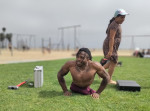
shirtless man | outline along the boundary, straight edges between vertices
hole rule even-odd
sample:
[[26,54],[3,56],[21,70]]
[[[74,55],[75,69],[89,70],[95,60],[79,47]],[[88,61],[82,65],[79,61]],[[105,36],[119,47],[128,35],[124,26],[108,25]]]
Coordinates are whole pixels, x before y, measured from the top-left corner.
[[[61,86],[65,96],[70,96],[72,93],[68,91],[64,78],[64,76],[68,74],[69,70],[70,71],[72,78],[73,81],[70,88],[72,92],[74,92],[82,94],[89,95],[89,94],[94,98],[98,99],[101,92],[104,90],[110,79],[110,77],[109,75],[101,65],[97,62],[93,62],[92,59],[91,53],[88,48],[80,48],[76,55],[76,60],[72,61],[69,61],[64,64],[58,73],[57,77],[60,85]],[[95,91],[89,87],[92,83],[94,80],[94,76],[95,78],[96,72],[102,79],[102,81],[97,91]]]

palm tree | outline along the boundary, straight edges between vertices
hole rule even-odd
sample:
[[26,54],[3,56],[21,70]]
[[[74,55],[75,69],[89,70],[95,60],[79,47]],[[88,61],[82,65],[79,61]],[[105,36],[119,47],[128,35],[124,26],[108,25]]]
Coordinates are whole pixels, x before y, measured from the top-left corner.
[[0,33],[0,38],[1,46],[0,47],[4,48],[2,47],[4,47],[4,42],[3,42],[5,38],[3,33]]
[[4,27],[3,26],[2,31],[4,32],[0,33],[0,41],[2,44],[2,46],[0,47],[4,48],[4,44],[5,34],[6,28]]
[[12,47],[12,35],[13,34],[9,33],[7,35],[6,33],[6,37],[8,41],[8,46],[11,51]]
[[6,37],[9,43],[13,42],[12,41],[12,33],[8,33],[7,35],[6,33]]
[[5,32],[6,30],[5,26],[4,28],[3,26],[2,31]]
[[5,35],[7,36],[6,37],[8,41],[8,47],[11,52],[11,56],[13,56],[12,43],[12,35],[13,34],[9,33]]

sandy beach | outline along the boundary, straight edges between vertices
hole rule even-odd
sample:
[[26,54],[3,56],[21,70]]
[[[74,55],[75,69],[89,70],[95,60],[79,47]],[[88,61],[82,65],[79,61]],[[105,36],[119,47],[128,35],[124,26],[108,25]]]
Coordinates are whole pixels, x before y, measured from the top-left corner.
[[[39,49],[33,50],[23,51],[13,50],[13,55],[11,55],[11,52],[7,49],[3,50],[1,50],[0,59],[0,64],[16,63],[25,62],[37,61],[48,60],[54,60],[58,59],[71,58],[76,57],[72,55],[76,53],[76,52],[72,50],[69,51],[65,50],[58,50],[60,51],[53,50],[49,53],[50,52],[45,51],[45,53],[41,53],[43,52]],[[128,50],[119,50],[118,52],[119,56],[130,56],[132,55],[132,51]],[[91,51],[92,55],[93,56],[103,56],[103,51],[101,50],[93,50]]]

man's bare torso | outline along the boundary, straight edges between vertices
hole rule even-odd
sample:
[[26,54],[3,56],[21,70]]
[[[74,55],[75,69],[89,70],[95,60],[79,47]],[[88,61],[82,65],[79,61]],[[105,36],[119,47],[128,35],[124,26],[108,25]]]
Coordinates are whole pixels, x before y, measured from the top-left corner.
[[93,66],[96,65],[94,62],[90,61],[89,60],[87,66],[83,69],[79,69],[81,68],[76,65],[76,61],[70,61],[69,70],[72,76],[73,82],[75,84],[80,87],[86,87],[91,85],[93,81],[97,70],[95,70],[97,69]]

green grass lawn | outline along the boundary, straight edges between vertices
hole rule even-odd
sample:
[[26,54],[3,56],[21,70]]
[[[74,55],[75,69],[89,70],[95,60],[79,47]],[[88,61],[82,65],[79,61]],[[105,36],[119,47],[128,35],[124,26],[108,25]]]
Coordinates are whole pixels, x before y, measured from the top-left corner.
[[[116,67],[113,77],[114,80],[133,80],[137,82],[141,87],[141,91],[139,92],[119,91],[116,86],[112,85],[108,85],[106,89],[102,93],[100,96],[100,99],[96,100],[92,99],[90,95],[82,95],[73,93],[73,95],[69,97],[63,96],[62,90],[57,80],[57,73],[63,64],[69,60],[65,59],[61,60],[46,61],[38,62],[24,63],[8,64],[0,65],[0,111],[150,111],[150,59],[141,58],[127,57],[120,57],[118,60],[123,62],[122,67]],[[31,78],[31,82],[35,79],[33,78],[34,74],[34,67],[39,65],[44,67],[44,83],[42,88],[36,88],[32,87],[25,84],[17,90],[10,90],[6,88],[11,85],[16,85],[24,81],[29,78]],[[96,90],[99,86],[101,81],[96,75],[95,79],[91,87]],[[68,89],[72,81],[70,74],[65,77]],[[92,61],[99,61],[101,57],[94,57]]]

